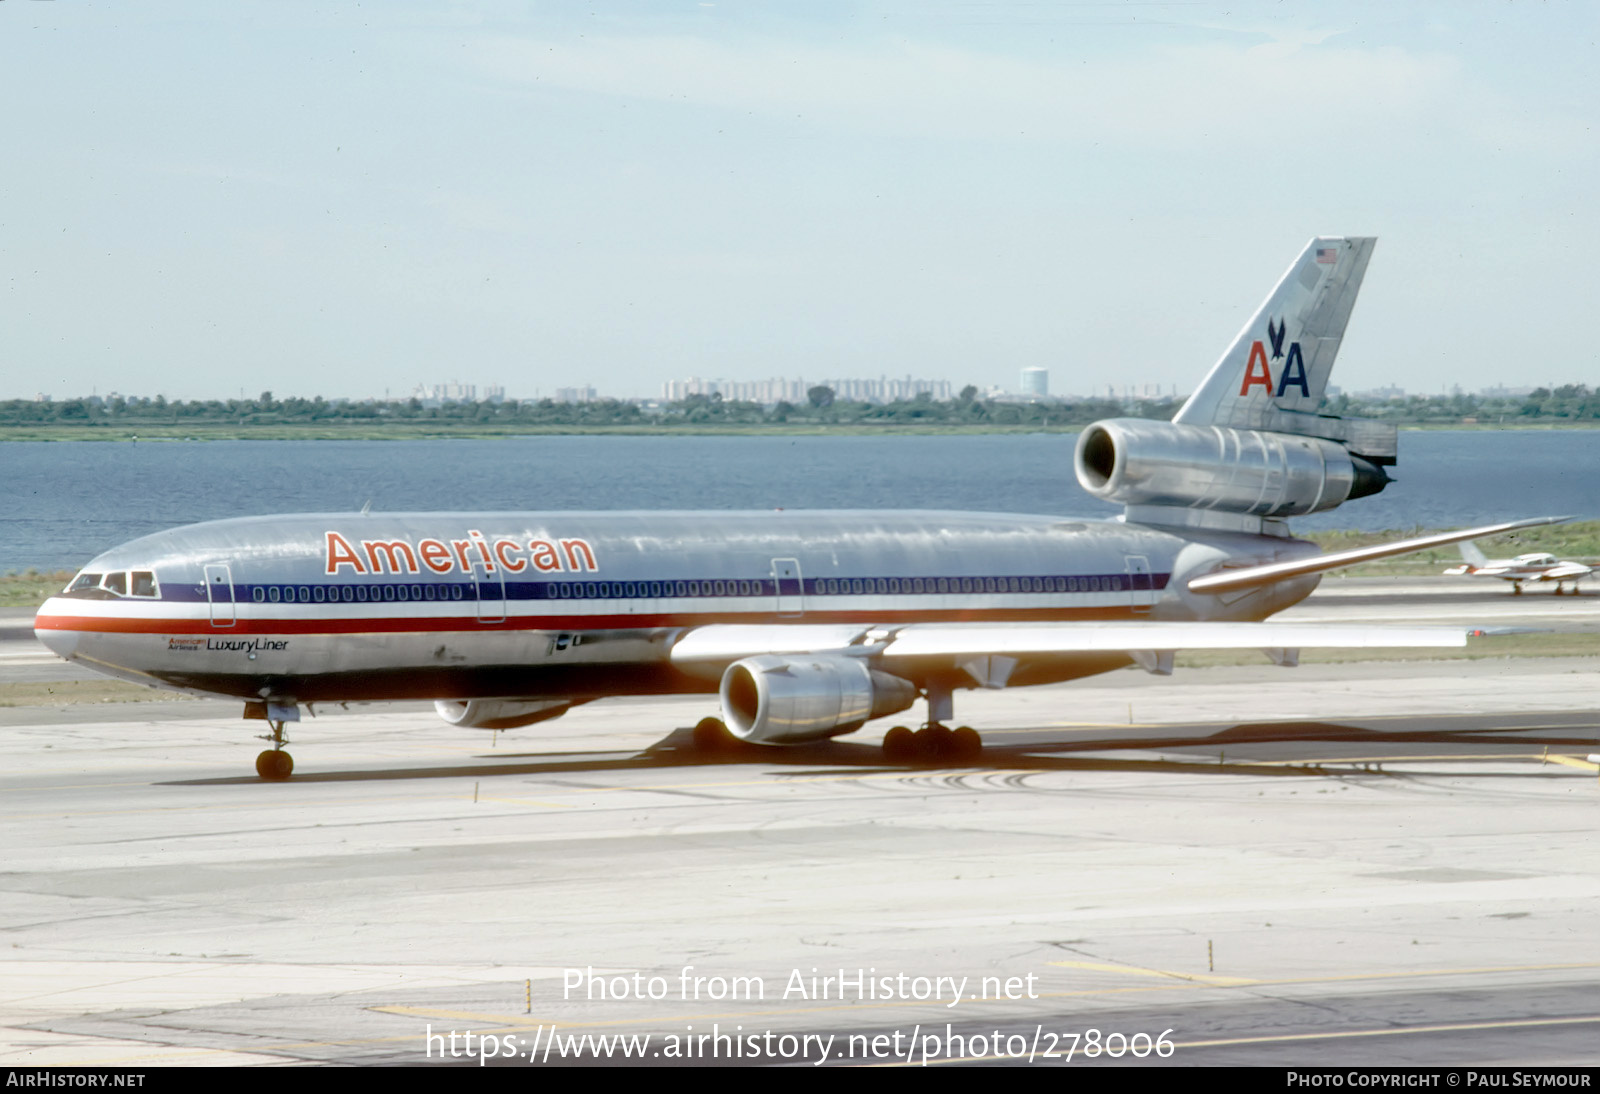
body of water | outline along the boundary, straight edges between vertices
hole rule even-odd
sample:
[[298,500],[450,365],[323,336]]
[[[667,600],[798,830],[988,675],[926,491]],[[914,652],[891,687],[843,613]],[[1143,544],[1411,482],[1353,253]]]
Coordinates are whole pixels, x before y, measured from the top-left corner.
[[[1077,485],[1071,466],[1075,435],[1018,435],[859,437],[532,437],[496,440],[0,443],[0,570],[74,569],[110,546],[175,525],[243,515],[357,510],[370,499],[375,510],[734,509],[949,509],[1107,517],[1121,510],[1088,497]],[[1402,433],[1397,480],[1382,493],[1291,524],[1298,529],[1356,528],[1370,530],[1460,526],[1552,513],[1600,518],[1600,431],[1482,431]]]

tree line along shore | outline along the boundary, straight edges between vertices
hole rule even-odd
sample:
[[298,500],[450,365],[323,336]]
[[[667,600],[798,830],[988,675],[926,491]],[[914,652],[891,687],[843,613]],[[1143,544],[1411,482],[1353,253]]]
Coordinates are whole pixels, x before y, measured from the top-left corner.
[[[722,433],[1073,432],[1099,419],[1118,417],[1172,418],[1183,399],[1110,399],[1016,401],[983,397],[970,385],[954,399],[939,401],[927,395],[880,405],[840,399],[827,386],[817,386],[800,405],[783,402],[771,406],[698,394],[677,402],[652,403],[606,399],[576,404],[549,399],[472,401],[425,404],[420,400],[358,401],[274,397],[269,391],[253,399],[167,401],[163,396],[0,401],[0,440],[319,439],[492,436],[546,433],[693,434]],[[1389,421],[1401,426],[1471,428],[1600,426],[1600,391],[1581,384],[1537,389],[1524,396],[1489,396],[1463,393],[1370,400],[1342,393],[1322,401],[1324,413]]]

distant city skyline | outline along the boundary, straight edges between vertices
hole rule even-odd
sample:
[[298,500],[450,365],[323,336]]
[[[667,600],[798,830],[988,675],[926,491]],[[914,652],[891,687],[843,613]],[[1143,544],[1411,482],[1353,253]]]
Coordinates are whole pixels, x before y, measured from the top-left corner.
[[[529,395],[510,394],[501,386],[468,384],[457,381],[419,385],[409,393],[349,397],[286,391],[271,392],[275,403],[288,399],[323,400],[335,403],[389,403],[416,400],[428,406],[459,402],[529,402],[584,403],[610,400],[645,404],[677,403],[695,395],[716,395],[727,400],[759,403],[769,407],[785,401],[798,405],[808,402],[811,387],[828,386],[839,400],[880,403],[914,399],[920,392],[939,402],[949,402],[967,386],[907,377],[890,381],[866,379],[738,381],[695,377],[666,383],[661,394],[625,396],[602,392],[589,385],[568,386]],[[1117,401],[1162,401],[1188,397],[1188,389],[1147,383],[1131,383],[1088,392],[1041,393],[997,386],[976,390],[978,399],[1039,400],[1062,403],[1098,399]],[[1327,389],[1328,398],[1344,395],[1365,401],[1464,394],[1480,398],[1522,398],[1542,388],[1553,392],[1566,384],[1491,385],[1470,391],[1457,385],[1447,392],[1415,392],[1395,384],[1348,391],[1333,383]],[[66,395],[62,400],[81,399],[103,404],[119,399],[147,401],[167,397],[164,393],[110,391],[104,394]],[[173,397],[167,401],[256,401],[266,392],[210,399]],[[54,395],[38,392],[31,400],[58,401]]]

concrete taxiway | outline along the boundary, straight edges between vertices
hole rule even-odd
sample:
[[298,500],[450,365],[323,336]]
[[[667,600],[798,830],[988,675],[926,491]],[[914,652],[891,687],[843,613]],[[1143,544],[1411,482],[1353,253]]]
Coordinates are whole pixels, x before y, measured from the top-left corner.
[[[548,724],[500,735],[450,728],[419,705],[328,712],[295,728],[296,779],[267,785],[250,774],[255,746],[232,704],[199,701],[0,708],[7,763],[1,776],[0,1061],[10,1065],[473,1061],[492,1040],[499,1064],[634,1060],[904,1062],[1031,1053],[1035,1062],[1202,1063],[1595,1064],[1600,1054],[1600,956],[1594,945],[1600,800],[1600,658],[1201,669],[1162,679],[1131,670],[1059,687],[960,695],[959,718],[985,730],[984,759],[963,767],[889,768],[873,746],[883,729],[812,748],[698,756],[682,730],[708,711],[707,698],[596,703]],[[1600,599],[1564,597],[1558,625],[1587,630]],[[64,668],[10,658],[0,677]],[[1481,614],[1478,604],[1429,603],[1431,612]],[[1296,610],[1339,614],[1339,594]],[[1524,613],[1531,594],[1489,598]]]

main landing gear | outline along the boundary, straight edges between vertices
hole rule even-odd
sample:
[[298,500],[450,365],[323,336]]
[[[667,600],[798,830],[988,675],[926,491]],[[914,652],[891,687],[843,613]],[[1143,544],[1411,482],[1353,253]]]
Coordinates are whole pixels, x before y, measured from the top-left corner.
[[[977,731],[967,725],[952,729],[944,723],[953,717],[952,690],[945,684],[936,680],[925,687],[930,721],[923,727],[915,731],[903,725],[891,728],[884,737],[882,747],[885,759],[894,763],[971,762],[982,754],[982,740]],[[722,721],[712,716],[701,720],[691,732],[695,750],[708,755],[724,754],[738,749],[755,747],[733,736]]]
[[886,759],[895,762],[967,762],[980,757],[982,750],[981,738],[975,730],[967,726],[951,729],[946,724],[954,718],[952,687],[947,679],[935,678],[927,681],[924,691],[928,708],[928,722],[923,728],[913,731],[903,726],[895,726],[884,736],[883,749]]
[[915,732],[906,726],[895,726],[885,735],[882,746],[886,759],[895,762],[935,761],[944,760],[965,761],[975,759],[982,753],[981,737],[973,728],[965,726],[951,729],[939,723],[931,723]]
[[692,738],[696,750],[702,753],[715,754],[727,752],[744,743],[735,738],[728,730],[724,722],[716,718],[709,717],[699,720],[692,732]]

